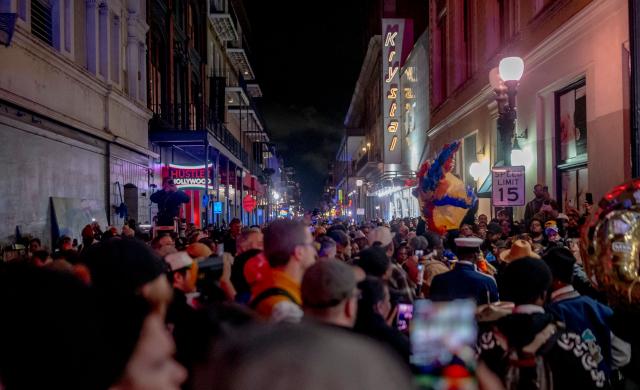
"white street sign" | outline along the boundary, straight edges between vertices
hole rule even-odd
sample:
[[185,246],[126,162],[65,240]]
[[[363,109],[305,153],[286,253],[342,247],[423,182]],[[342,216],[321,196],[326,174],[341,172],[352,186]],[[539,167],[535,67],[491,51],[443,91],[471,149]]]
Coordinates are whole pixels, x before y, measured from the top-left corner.
[[525,166],[506,166],[504,167],[496,167],[492,168],[492,200],[494,206],[525,206]]

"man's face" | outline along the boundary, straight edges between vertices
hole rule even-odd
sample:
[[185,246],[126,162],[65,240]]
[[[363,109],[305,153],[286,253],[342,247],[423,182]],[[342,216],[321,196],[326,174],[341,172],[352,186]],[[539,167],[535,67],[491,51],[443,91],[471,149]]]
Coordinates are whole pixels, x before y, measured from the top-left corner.
[[40,250],[41,248],[39,243],[34,241],[29,244],[29,250],[32,254],[33,253]]
[[303,268],[305,270],[312,266],[315,262],[316,256],[317,256],[317,252],[315,248],[314,241],[312,236],[308,229],[305,229],[305,235],[304,233],[305,240],[304,244],[298,246],[302,248],[300,261]]
[[478,223],[484,223],[485,225],[488,224],[488,219],[487,215],[483,214],[480,214],[478,218]]
[[230,231],[233,236],[240,234],[241,228],[241,223],[239,222],[235,222],[230,225]]
[[264,250],[263,235],[264,234],[260,232],[256,232],[249,235],[245,243],[245,248],[244,250],[246,251],[254,249],[260,250]]
[[162,247],[167,246],[171,246],[175,245],[174,241],[173,240],[170,236],[163,236],[159,241],[159,245]]
[[545,195],[545,191],[543,190],[543,186],[537,185],[535,186],[534,187],[534,194],[537,199],[542,199]]
[[460,235],[464,237],[468,237],[472,236],[473,233],[469,225],[466,224],[462,226],[460,230]]

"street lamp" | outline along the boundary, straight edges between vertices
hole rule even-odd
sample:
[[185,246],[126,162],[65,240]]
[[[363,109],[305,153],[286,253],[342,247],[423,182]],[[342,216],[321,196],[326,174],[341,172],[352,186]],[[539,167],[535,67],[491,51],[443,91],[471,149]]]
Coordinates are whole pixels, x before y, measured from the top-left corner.
[[[498,128],[499,145],[504,159],[504,165],[508,166],[512,163],[510,154],[511,144],[515,130],[515,122],[517,117],[516,104],[517,87],[520,79],[524,71],[524,63],[522,59],[518,57],[506,57],[499,62],[497,75],[495,69],[489,73],[490,82],[495,91],[499,111]],[[516,158],[519,153],[516,152]]]

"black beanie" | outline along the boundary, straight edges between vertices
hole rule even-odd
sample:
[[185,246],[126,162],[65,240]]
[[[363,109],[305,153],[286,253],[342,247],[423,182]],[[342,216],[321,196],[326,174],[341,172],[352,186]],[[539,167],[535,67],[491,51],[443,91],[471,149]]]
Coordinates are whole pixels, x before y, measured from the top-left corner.
[[381,278],[387,271],[390,265],[390,261],[387,256],[385,250],[379,247],[371,247],[360,252],[360,258],[357,263],[358,266],[364,270],[367,275]]
[[501,296],[504,300],[513,302],[517,305],[528,304],[532,304],[546,292],[548,291],[551,285],[552,279],[551,271],[544,261],[530,257],[527,257],[513,261],[505,269],[501,281]]
[[568,248],[562,247],[553,247],[544,254],[543,259],[550,269],[554,278],[568,284],[572,283],[573,279],[573,271],[576,260],[572,252]]

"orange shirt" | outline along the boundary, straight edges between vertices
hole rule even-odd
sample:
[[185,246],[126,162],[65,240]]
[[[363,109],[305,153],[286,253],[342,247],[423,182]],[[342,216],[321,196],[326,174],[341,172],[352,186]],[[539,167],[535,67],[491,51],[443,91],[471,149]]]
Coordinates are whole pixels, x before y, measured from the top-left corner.
[[[288,292],[294,299],[296,305],[301,306],[302,302],[301,297],[300,284],[295,281],[287,274],[281,270],[277,269],[273,269],[270,276],[262,280],[252,288],[252,300],[262,292],[274,287],[280,288]],[[281,295],[273,295],[261,301],[256,308],[256,312],[263,318],[270,319],[275,305],[284,301],[291,301],[288,297]]]

